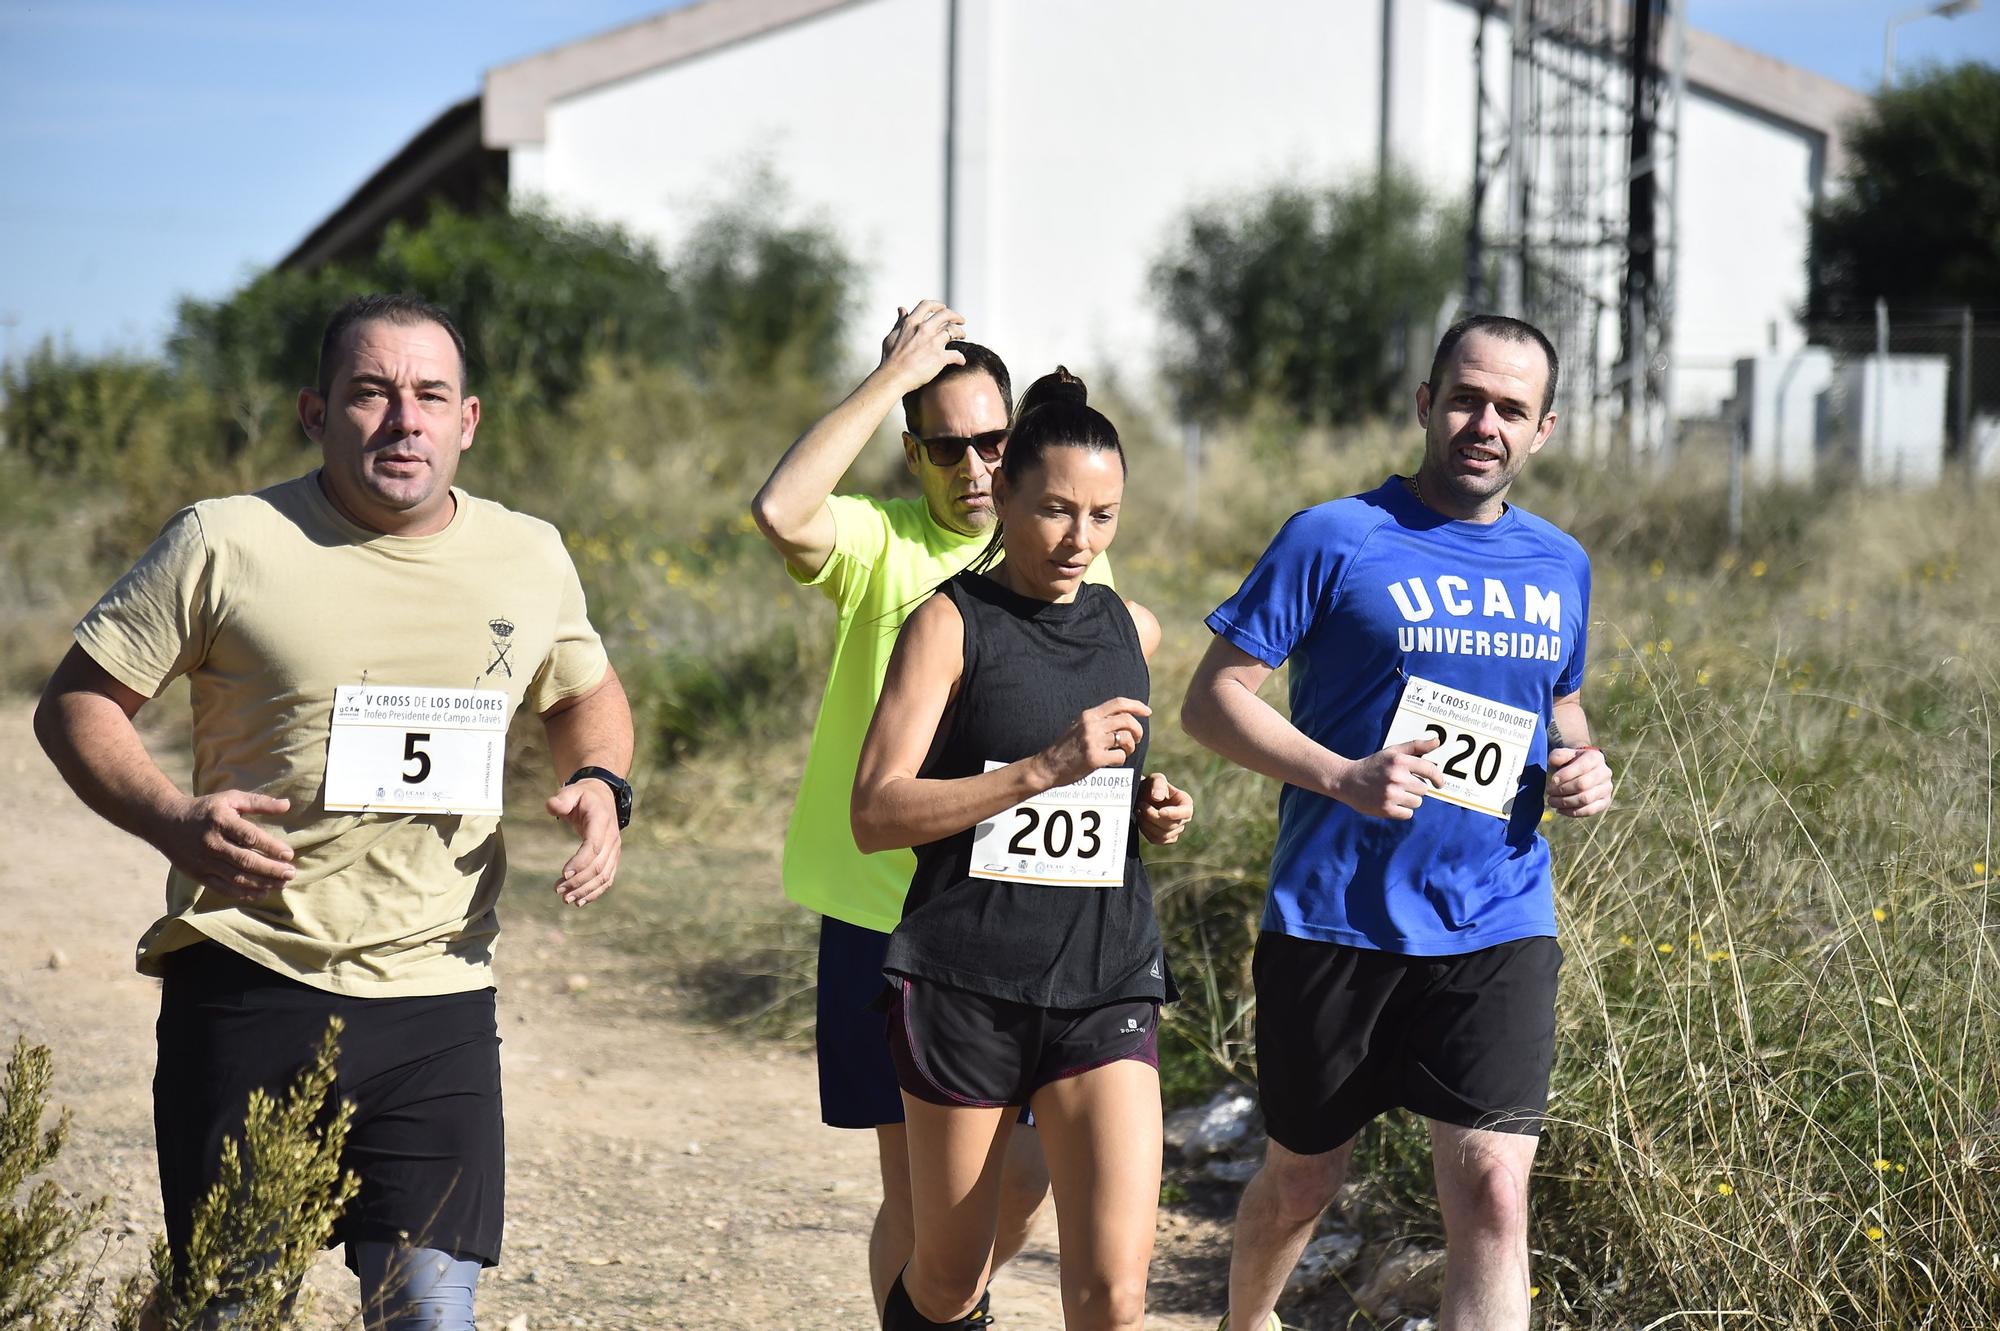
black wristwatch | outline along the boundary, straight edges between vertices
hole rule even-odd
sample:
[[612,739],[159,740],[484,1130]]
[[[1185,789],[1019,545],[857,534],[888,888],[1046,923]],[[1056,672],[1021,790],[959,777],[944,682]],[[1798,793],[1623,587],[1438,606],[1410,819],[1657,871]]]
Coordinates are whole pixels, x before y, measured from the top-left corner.
[[601,781],[609,787],[614,796],[617,821],[621,830],[629,826],[632,814],[634,798],[632,787],[629,783],[609,770],[594,766],[585,766],[573,773],[565,782],[565,786],[587,778]]

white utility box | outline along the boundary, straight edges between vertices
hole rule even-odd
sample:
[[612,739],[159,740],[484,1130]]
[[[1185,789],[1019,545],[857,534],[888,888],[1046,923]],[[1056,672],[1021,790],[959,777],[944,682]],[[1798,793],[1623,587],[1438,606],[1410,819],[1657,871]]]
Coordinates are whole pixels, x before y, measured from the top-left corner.
[[1745,475],[1754,484],[1804,484],[1813,481],[1817,454],[1828,433],[1826,395],[1835,378],[1834,354],[1826,347],[1806,346],[1787,353],[1771,352],[1737,360],[1735,406],[1744,418]]
[[1871,355],[1854,359],[1843,368],[1844,405],[1841,433],[1841,450],[1864,484],[1926,488],[1935,487],[1941,479],[1946,437],[1946,410],[1949,361],[1944,356]]

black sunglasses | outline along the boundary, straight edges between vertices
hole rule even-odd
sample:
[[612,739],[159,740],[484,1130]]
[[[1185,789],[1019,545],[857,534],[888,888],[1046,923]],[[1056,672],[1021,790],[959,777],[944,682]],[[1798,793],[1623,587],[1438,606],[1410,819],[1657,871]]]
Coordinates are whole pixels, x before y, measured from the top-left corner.
[[968,448],[974,449],[982,460],[990,464],[1000,461],[1009,432],[1006,428],[981,433],[972,437],[946,436],[919,439],[931,463],[940,468],[956,467],[963,458]]

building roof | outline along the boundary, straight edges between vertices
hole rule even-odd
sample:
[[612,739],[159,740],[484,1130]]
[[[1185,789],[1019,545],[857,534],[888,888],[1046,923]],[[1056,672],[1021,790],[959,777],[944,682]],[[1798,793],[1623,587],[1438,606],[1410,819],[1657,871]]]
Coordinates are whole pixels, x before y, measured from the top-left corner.
[[778,30],[862,0],[702,0],[491,69],[486,76],[483,124],[485,145],[498,149],[543,142],[545,109],[556,100]]
[[[439,198],[468,209],[505,192],[508,148],[543,143],[547,108],[569,96],[750,40],[867,0],[702,0],[494,68],[487,73],[483,94],[451,105],[356,190],[278,263],[280,267],[310,268],[371,249],[392,220],[416,220]],[[1825,177],[1837,177],[1844,165],[1843,125],[1870,103],[1868,96],[1835,81],[1704,32],[1689,29],[1686,77],[1691,88],[1825,138]]]
[[1820,133],[1827,142],[1825,168],[1828,180],[1838,177],[1845,167],[1844,137],[1847,124],[1873,103],[1871,97],[1846,85],[1692,27],[1687,34],[1686,76],[1690,86],[1758,113]]
[[280,268],[307,269],[371,252],[391,221],[418,221],[439,200],[467,210],[505,193],[507,154],[485,148],[480,137],[480,97],[474,95],[447,108],[372,175],[277,263]]

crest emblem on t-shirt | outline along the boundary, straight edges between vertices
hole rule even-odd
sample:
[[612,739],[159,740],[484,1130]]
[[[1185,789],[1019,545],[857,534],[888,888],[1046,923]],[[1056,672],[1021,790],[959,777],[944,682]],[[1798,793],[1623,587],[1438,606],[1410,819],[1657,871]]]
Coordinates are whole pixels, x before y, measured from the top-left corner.
[[511,638],[515,625],[503,616],[488,621],[492,637],[490,646],[493,656],[484,672],[484,676],[492,676],[498,673],[510,678],[514,676],[508,656],[512,646]]

